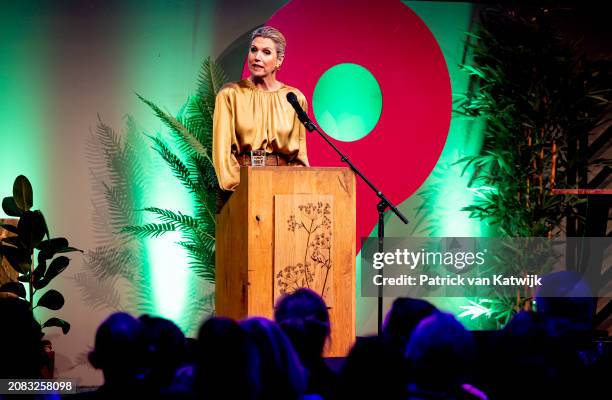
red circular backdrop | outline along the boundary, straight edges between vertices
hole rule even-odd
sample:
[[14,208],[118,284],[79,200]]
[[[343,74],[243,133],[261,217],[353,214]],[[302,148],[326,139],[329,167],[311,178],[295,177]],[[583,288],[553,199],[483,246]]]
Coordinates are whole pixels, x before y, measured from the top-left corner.
[[[293,0],[276,12],[265,24],[278,28],[287,38],[286,58],[278,77],[282,81],[301,90],[311,105],[313,92],[318,80],[325,71],[337,64],[344,63],[358,64],[369,70],[380,84],[382,95],[382,112],[378,123],[368,135],[354,142],[342,142],[329,138],[345,152],[358,168],[397,205],[414,193],[429,175],[439,158],[447,137],[451,112],[451,87],[446,63],[436,40],[423,21],[409,8],[397,0]],[[376,205],[378,200],[373,192],[357,177],[357,239],[369,235],[377,221]],[[311,166],[343,166],[336,153],[314,132],[307,138],[308,154]],[[249,76],[246,64],[242,75]],[[308,114],[316,122],[310,106]],[[343,93],[338,92],[338,100],[342,101]]]

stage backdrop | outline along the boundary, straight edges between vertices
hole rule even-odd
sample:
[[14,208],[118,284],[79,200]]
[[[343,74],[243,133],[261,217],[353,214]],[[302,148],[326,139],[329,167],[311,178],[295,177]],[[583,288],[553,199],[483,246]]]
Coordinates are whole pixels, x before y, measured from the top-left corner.
[[[178,236],[127,242],[108,222],[121,217],[104,206],[113,195],[129,214],[150,205],[188,213],[195,211],[191,199],[151,148],[150,135],[168,139],[168,130],[136,96],[136,92],[174,114],[196,90],[197,75],[205,55],[217,58],[232,80],[241,79],[250,30],[267,22],[281,28],[288,36],[287,58],[279,78],[303,90],[309,102],[309,115],[332,137],[410,219],[408,227],[388,213],[386,229],[387,236],[486,236],[479,223],[459,210],[473,199],[456,160],[478,151],[481,139],[478,126],[451,117],[451,92],[465,92],[468,78],[457,66],[464,61],[464,33],[470,29],[472,5],[465,3],[378,1],[201,1],[195,0],[121,1],[64,1],[59,2],[27,1],[4,2],[0,19],[0,131],[3,167],[0,176],[0,196],[10,196],[14,178],[21,173],[29,177],[34,187],[35,208],[44,211],[52,236],[65,236],[86,254],[72,256],[70,267],[52,284],[66,296],[65,308],[38,317],[58,316],[72,323],[70,334],[46,330],[56,352],[56,375],[75,379],[79,385],[98,385],[102,378],[86,361],[98,325],[111,311],[150,312],[175,320],[188,335],[195,336],[199,324],[212,310],[211,298],[214,288],[190,271],[186,254],[176,243]],[[358,205],[358,236],[375,235],[375,198],[360,183]],[[375,299],[358,299],[358,336],[375,332]],[[339,165],[338,160],[318,137],[308,136],[309,156],[313,165]],[[136,176],[116,176],[121,166],[107,164],[109,148],[118,159],[140,166]],[[109,193],[104,185],[115,180],[137,183],[124,193]],[[464,303],[460,300],[439,305],[456,314]]]

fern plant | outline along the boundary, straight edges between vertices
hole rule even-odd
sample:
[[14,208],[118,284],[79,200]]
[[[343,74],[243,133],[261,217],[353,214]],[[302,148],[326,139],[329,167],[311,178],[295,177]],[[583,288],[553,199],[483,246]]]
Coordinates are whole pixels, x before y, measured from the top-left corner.
[[[142,207],[142,201],[137,194],[145,192],[148,182],[139,154],[139,148],[144,147],[144,142],[141,143],[136,122],[131,117],[127,117],[125,131],[122,136],[100,119],[96,129],[87,142],[87,154],[92,182],[93,226],[97,243],[96,247],[87,251],[84,264],[86,270],[74,275],[73,279],[81,293],[82,300],[94,309],[107,308],[114,311],[125,310],[135,313],[151,313],[154,309],[149,288],[150,284],[146,271],[133,267],[146,264],[146,250],[143,244],[130,236],[117,234],[125,224],[139,224],[143,216],[134,210]],[[120,288],[125,284],[129,286],[128,296],[122,296]]]
[[225,74],[215,62],[208,57],[203,63],[198,79],[198,88],[195,96],[189,98],[176,117],[163,110],[151,101],[139,95],[139,99],[151,108],[154,113],[170,131],[174,144],[178,150],[174,152],[166,141],[159,137],[149,136],[154,149],[164,161],[181,184],[191,194],[196,205],[195,215],[187,215],[177,210],[154,207],[144,207],[144,211],[154,216],[156,221],[151,223],[126,226],[121,230],[140,238],[158,237],[170,232],[179,232],[183,238],[177,244],[184,248],[190,260],[190,267],[199,276],[212,283],[215,281],[215,215],[219,188],[212,160],[212,129],[214,108],[216,95],[226,81]]

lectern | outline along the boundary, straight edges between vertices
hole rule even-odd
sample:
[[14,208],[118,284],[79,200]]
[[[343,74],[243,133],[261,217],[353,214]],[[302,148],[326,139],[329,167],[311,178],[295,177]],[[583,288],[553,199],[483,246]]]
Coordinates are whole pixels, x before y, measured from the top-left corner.
[[346,356],[355,340],[355,231],[356,216],[355,178],[353,172],[345,168],[261,167],[242,167],[241,172],[241,183],[226,203],[217,217],[216,246],[216,315],[240,319],[252,316],[273,317],[274,304],[283,294],[292,292],[301,287],[307,287],[322,295],[329,309],[331,326],[331,341],[325,353],[328,357]]

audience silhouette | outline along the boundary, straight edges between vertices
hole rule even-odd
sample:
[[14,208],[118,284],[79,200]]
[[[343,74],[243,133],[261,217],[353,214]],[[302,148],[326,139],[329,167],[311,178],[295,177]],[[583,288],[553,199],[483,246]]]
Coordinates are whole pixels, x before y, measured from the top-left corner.
[[252,339],[258,351],[261,375],[261,394],[260,398],[272,400],[285,400],[300,399],[304,395],[306,387],[306,378],[304,369],[289,340],[280,328],[270,320],[258,317],[254,317],[242,321],[240,325]]
[[143,339],[146,351],[145,354],[145,364],[147,367],[145,375],[145,382],[149,392],[162,396],[178,395],[177,390],[180,390],[175,384],[175,377],[177,370],[187,363],[187,343],[184,334],[176,324],[169,320],[163,318],[144,315],[139,318],[142,325],[143,331]]
[[[427,301],[407,298],[397,298],[387,314],[382,335],[359,338],[346,358],[338,375],[328,366],[323,354],[331,332],[330,318],[326,304],[317,293],[304,288],[280,298],[274,310],[275,322],[255,316],[239,322],[223,317],[211,317],[200,326],[197,339],[187,340],[179,327],[167,319],[146,315],[137,318],[122,312],[111,314],[96,330],[94,349],[88,354],[91,365],[103,372],[104,383],[96,390],[63,397],[79,399],[105,399],[120,398],[290,400],[368,399],[405,400],[448,399],[583,398],[594,392],[605,393],[612,364],[612,352],[592,326],[593,303],[589,297],[563,297],[559,289],[566,290],[568,281],[573,294],[577,288],[567,276],[551,276],[554,287],[544,287],[537,298],[537,311],[520,312],[500,331],[469,332],[450,314],[439,311]],[[0,343],[12,345],[3,347],[0,378],[40,379],[43,353],[41,326],[35,321],[28,303],[16,298],[0,298]],[[52,399],[58,395],[44,395],[31,398]]]
[[408,386],[408,399],[436,398],[455,399],[486,399],[485,394],[468,383],[471,377],[470,370],[473,361],[475,346],[472,334],[468,331],[450,314],[439,312],[425,318],[417,325],[408,342],[406,349],[406,356],[410,362],[411,380]]
[[94,349],[89,353],[89,361],[94,368],[102,370],[104,378],[104,383],[97,391],[84,394],[80,398],[108,399],[114,396],[128,396],[140,397],[148,395],[145,382],[146,360],[146,350],[143,326],[139,320],[124,312],[118,312],[110,315],[99,327],[96,333]]
[[212,317],[203,323],[199,331],[198,340],[198,353],[195,364],[196,370],[194,387],[196,398],[209,399],[238,399],[253,400],[262,398],[261,364],[258,350],[255,346],[253,339],[232,319],[219,317]]
[[337,383],[337,376],[325,362],[323,355],[324,347],[330,335],[330,321],[327,306],[321,297],[315,292],[306,288],[302,288],[281,298],[276,305],[274,316],[275,321],[287,336],[291,342],[307,372],[307,394],[317,394],[326,399],[331,399]]

